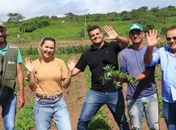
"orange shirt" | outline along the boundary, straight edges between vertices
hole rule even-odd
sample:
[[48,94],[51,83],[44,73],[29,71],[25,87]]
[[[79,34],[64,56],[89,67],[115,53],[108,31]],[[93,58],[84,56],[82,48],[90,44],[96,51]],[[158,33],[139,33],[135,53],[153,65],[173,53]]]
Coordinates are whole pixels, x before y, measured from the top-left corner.
[[68,71],[66,66],[63,60],[57,58],[53,58],[55,59],[47,63],[43,62],[40,62],[39,59],[35,60],[34,63],[34,71],[35,77],[37,84],[36,94],[37,93],[47,95],[54,95],[59,94],[63,92],[63,88],[61,82],[62,84],[62,79],[66,78],[67,77],[67,73]]

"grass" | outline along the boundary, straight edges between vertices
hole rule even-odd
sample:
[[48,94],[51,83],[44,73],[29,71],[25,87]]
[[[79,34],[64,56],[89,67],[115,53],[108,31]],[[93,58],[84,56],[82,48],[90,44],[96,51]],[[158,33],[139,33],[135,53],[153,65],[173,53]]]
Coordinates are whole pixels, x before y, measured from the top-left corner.
[[[30,33],[20,33],[19,30],[19,25],[17,26],[12,26],[8,28],[8,36],[7,38],[9,42],[16,43],[23,42],[27,43],[33,41],[39,41],[44,37],[49,36],[53,37],[57,40],[78,40],[85,39],[85,36],[80,33],[84,33],[85,27],[84,22],[67,22],[63,23],[59,21],[55,21],[55,22],[46,27],[38,29]],[[113,21],[99,21],[98,23],[93,21],[87,21],[87,26],[92,25],[98,24],[102,29],[104,25],[109,24],[107,25],[112,25],[118,33],[122,35],[126,35],[128,34],[128,30],[130,23],[131,22]],[[88,36],[86,36],[86,39],[88,39]]]

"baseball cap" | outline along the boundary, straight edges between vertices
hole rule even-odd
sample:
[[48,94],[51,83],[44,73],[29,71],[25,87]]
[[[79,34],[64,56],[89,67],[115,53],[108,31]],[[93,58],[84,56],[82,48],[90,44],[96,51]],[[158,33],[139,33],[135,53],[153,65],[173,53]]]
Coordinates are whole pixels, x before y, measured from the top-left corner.
[[130,27],[129,33],[130,32],[134,30],[138,30],[143,31],[142,24],[138,23],[132,23]]
[[0,19],[0,27],[4,27],[3,28],[5,27],[4,21],[3,23]]

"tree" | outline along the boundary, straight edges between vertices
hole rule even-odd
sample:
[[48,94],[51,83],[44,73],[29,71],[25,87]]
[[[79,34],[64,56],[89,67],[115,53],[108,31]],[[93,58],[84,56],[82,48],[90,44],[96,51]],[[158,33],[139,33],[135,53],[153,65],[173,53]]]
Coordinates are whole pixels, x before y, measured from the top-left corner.
[[72,17],[77,16],[71,12],[68,13],[64,14],[66,17]]
[[154,13],[159,11],[159,7],[155,7],[151,9],[152,13],[153,11]]
[[6,15],[10,18],[6,21],[8,22],[12,22],[17,23],[21,21],[23,21],[24,18],[25,17],[18,13],[8,13],[8,15]]

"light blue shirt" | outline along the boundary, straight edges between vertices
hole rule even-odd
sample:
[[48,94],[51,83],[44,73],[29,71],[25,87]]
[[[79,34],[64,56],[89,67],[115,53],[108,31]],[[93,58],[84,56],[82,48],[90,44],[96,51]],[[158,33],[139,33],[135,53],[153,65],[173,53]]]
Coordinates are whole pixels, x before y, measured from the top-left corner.
[[[23,62],[21,54],[19,48],[18,50],[17,63],[19,64]],[[7,49],[9,45],[7,44],[5,48],[1,49],[0,50],[0,54],[5,55],[7,51]]]
[[173,53],[172,55],[171,49],[169,45],[167,45],[159,49],[154,53],[153,54],[152,62],[151,65],[159,64],[159,62],[161,66],[162,78],[162,95],[163,99],[165,102],[174,103],[176,102],[176,55],[175,57]]

